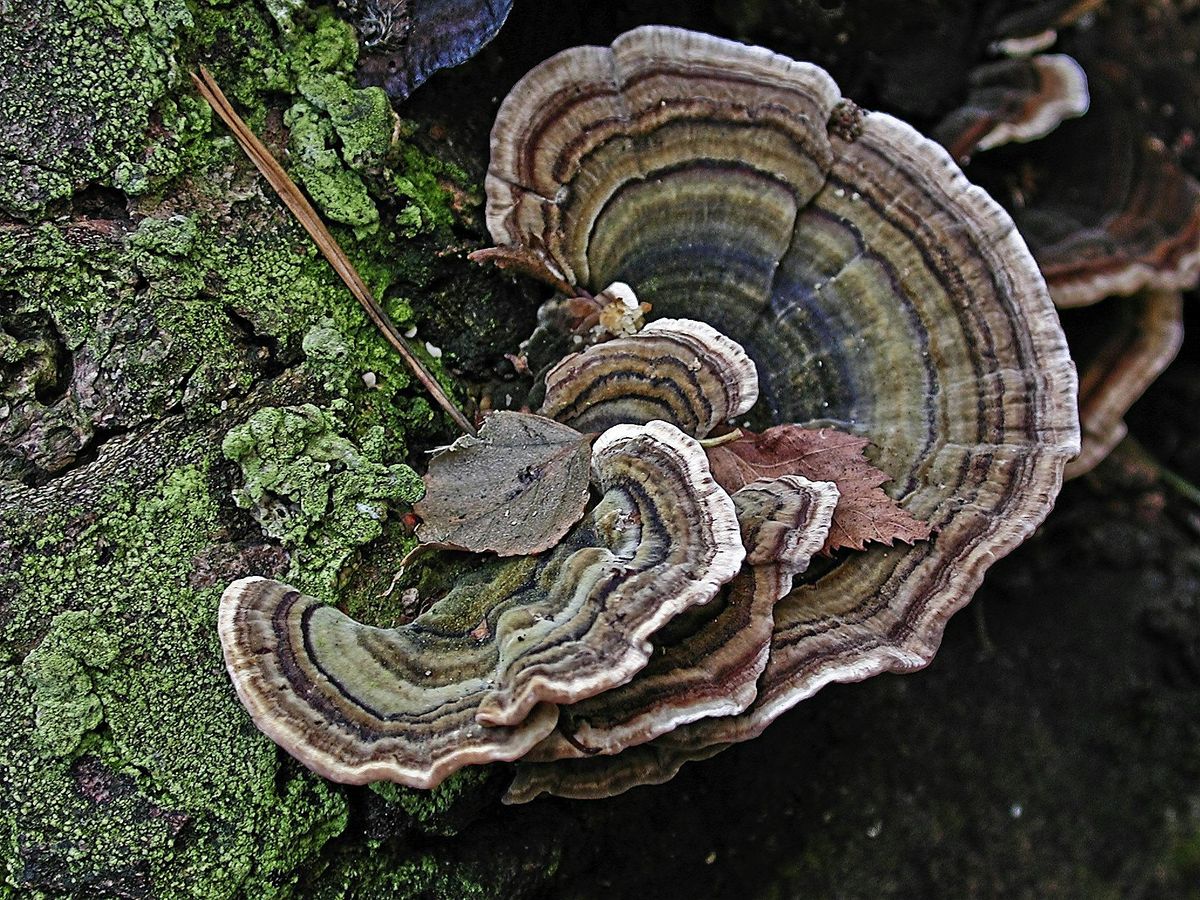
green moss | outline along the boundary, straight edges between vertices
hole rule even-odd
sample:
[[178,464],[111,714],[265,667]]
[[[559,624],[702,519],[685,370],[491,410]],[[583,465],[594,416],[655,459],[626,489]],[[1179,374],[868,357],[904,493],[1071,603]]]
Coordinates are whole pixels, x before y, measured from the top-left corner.
[[402,233],[411,238],[420,233],[448,231],[456,220],[456,205],[481,206],[482,198],[477,189],[472,187],[470,178],[459,168],[422,152],[412,144],[402,144],[398,149],[398,162],[391,182],[395,192],[410,202],[401,212],[397,221]]
[[358,866],[326,877],[312,894],[314,900],[329,900],[352,897],[364,900],[391,900],[398,897],[443,898],[447,900],[465,900],[489,898],[504,895],[488,884],[487,873],[468,869],[457,861],[450,861],[430,855],[407,860],[386,862],[388,854],[377,854],[374,859],[368,857]]
[[325,10],[318,13],[313,26],[295,41],[292,48],[292,70],[301,99],[284,114],[288,129],[291,172],[306,189],[321,212],[334,221],[354,226],[359,234],[371,233],[379,220],[378,211],[359,172],[376,167],[390,148],[397,120],[384,93],[380,88],[357,89],[348,76],[358,52],[352,30],[348,25]]
[[488,782],[492,780],[494,771],[485,767],[473,767],[459,770],[449,777],[436,788],[429,791],[416,791],[404,788],[389,782],[380,782],[370,785],[370,789],[389,802],[398,806],[427,832],[452,836],[457,830],[452,823],[454,814],[463,804],[474,801]]
[[36,216],[49,204],[69,196],[76,187],[93,180],[119,182],[129,193],[137,193],[147,183],[130,174],[142,163],[141,150],[155,104],[162,99],[172,82],[173,44],[193,22],[188,8],[181,0],[113,0],[103,3],[80,0],[56,0],[47,6],[34,0],[16,0],[5,5],[5,22],[33,19],[38,28],[4,27],[0,31],[0,120],[11,124],[0,141],[0,209],[17,216]]
[[[258,5],[247,0],[227,7],[196,3],[193,12],[196,26],[191,35],[186,51],[190,57],[203,60],[227,96],[238,104],[243,115],[254,129],[261,131],[266,111],[266,97],[269,92],[290,92],[294,82],[291,63],[277,39],[271,20]],[[225,145],[232,151],[232,138],[224,138]]]
[[155,284],[155,290],[174,299],[185,300],[197,297],[204,288],[204,270],[189,258],[198,241],[198,229],[194,218],[180,215],[173,215],[163,219],[145,218],[130,238],[129,244],[135,266],[143,276]]
[[1200,860],[1200,831],[1196,831],[1188,835],[1176,838],[1171,847],[1167,859],[1168,866],[1181,884],[1189,884],[1193,886],[1187,896],[1191,898],[1200,897]]
[[[13,609],[3,633],[8,644],[35,643],[22,666],[3,668],[6,702],[0,720],[0,756],[5,784],[19,799],[4,815],[22,842],[21,854],[7,854],[6,881],[37,893],[87,893],[91,872],[150,886],[162,897],[227,896],[240,886],[251,896],[287,894],[298,864],[345,827],[345,804],[337,790],[281,761],[274,746],[254,729],[232,696],[220,659],[214,625],[218,588],[193,589],[188,581],[193,555],[210,545],[223,528],[209,470],[218,451],[199,442],[183,453],[198,462],[165,472],[154,485],[110,482],[96,499],[97,515],[81,511],[63,518],[77,536],[71,554],[57,555],[64,533],[43,517],[9,519],[7,533],[14,540],[36,532],[49,538],[23,558]],[[66,605],[73,609],[55,614],[49,629],[37,637],[42,616]],[[190,840],[176,845],[175,836],[186,824]]]
[[[326,596],[336,587],[341,569],[355,549],[379,537],[394,504],[415,502],[423,493],[422,481],[411,468],[398,464],[387,466],[371,458],[339,433],[340,425],[332,415],[308,404],[293,408],[266,408],[256,413],[247,423],[230,430],[223,441],[223,453],[241,466],[245,484],[233,497],[240,507],[250,509],[266,534],[281,541],[292,553],[292,569],[287,576],[302,587]],[[383,444],[381,427],[365,443],[375,450]]]

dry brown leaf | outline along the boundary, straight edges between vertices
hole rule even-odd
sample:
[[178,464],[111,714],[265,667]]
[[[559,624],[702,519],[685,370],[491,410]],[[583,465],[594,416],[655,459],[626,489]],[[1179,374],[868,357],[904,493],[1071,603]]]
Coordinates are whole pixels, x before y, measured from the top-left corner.
[[815,481],[833,481],[841,494],[823,552],[828,553],[841,548],[863,550],[866,542],[878,542],[890,545],[897,540],[910,543],[930,537],[930,525],[913,517],[880,488],[890,477],[869,463],[862,454],[869,440],[832,429],[806,429],[796,425],[779,425],[759,434],[746,432],[740,439],[707,449],[712,476],[730,494],[759,478],[776,478],[786,475],[799,475]]
[[474,552],[492,551],[502,556],[535,554],[554,546],[583,515],[589,494],[591,437],[552,420],[532,414],[499,411],[487,416],[478,438],[464,436],[432,458],[425,478],[426,496],[413,508],[423,521],[417,530],[419,539]]

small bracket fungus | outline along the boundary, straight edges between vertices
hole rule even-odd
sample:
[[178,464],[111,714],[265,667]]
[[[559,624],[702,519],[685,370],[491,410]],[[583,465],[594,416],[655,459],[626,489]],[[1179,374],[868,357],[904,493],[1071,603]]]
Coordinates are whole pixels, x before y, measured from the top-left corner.
[[617,426],[599,437],[594,446],[591,470],[601,498],[583,521],[549,553],[495,563],[467,577],[410,624],[392,629],[368,627],[280,582],[253,577],[233,583],[222,596],[218,627],[228,668],[240,698],[260,728],[305,765],[333,780],[349,783],[389,780],[430,788],[462,765],[518,758],[550,732],[558,715],[553,703],[574,703],[630,679],[651,657],[650,635],[689,606],[708,602],[737,572],[744,558],[733,502],[712,480],[702,447],[673,426],[655,421],[644,426]]
[[[892,117],[868,112],[853,133],[831,125],[841,92],[824,71],[765,50],[673,28],[644,27],[618,37],[611,48],[582,47],[564,51],[531,71],[501,104],[493,133],[486,220],[496,242],[534,254],[583,292],[619,281],[630,285],[657,315],[701,319],[742,346],[759,373],[760,417],[774,423],[821,423],[874,441],[874,465],[889,477],[888,494],[937,533],[930,542],[835,555],[829,567],[797,579],[799,584],[775,606],[770,656],[751,705],[743,714],[692,721],[627,754],[668,760],[645,777],[660,777],[678,756],[712,753],[712,744],[745,739],[824,684],[926,665],[937,648],[946,620],[970,599],[988,566],[1023,541],[1048,512],[1079,441],[1074,368],[1042,277],[1007,213],[966,179],[944,150]],[[598,758],[546,765],[595,764]]]
[[1040,0],[1030,5],[1023,5],[1000,18],[994,26],[995,42],[993,46],[996,51],[1012,56],[1028,55],[1050,46],[1057,40],[1058,30],[1074,24],[1104,4],[1105,0]]
[[980,66],[969,74],[970,92],[963,106],[953,112],[935,128],[934,134],[956,160],[966,160],[976,151],[983,151],[1011,142],[1028,142],[1047,135],[1066,119],[1078,117],[1086,113],[1090,102],[1086,74],[1075,60],[1064,54],[1044,54],[1028,58],[1008,59]]
[[703,437],[719,425],[748,411],[758,398],[758,379],[755,367],[741,346],[702,322],[683,319],[661,319],[649,325],[633,336],[611,340],[566,358],[546,374],[546,394],[540,413],[584,431],[600,431],[620,423],[642,424],[656,419],[667,421],[694,437]]

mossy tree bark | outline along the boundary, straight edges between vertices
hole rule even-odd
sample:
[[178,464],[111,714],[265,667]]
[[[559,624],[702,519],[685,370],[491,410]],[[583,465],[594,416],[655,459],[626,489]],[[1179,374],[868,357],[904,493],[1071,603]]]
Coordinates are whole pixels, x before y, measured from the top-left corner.
[[[443,382],[453,384],[450,367],[479,368],[531,326],[531,308],[508,282],[467,264],[462,250],[481,241],[479,153],[468,173],[425,123],[398,119],[382,90],[358,88],[352,73],[358,50],[354,29],[328,8],[284,4],[18,0],[0,9],[0,661],[1,896],[290,896],[302,879],[334,896],[370,884],[412,895],[504,894],[536,879],[512,859],[483,865],[467,844],[412,846],[408,835],[450,833],[497,790],[488,773],[465,776],[437,793],[346,791],[302,770],[253,728],[228,684],[215,631],[216,600],[229,580],[251,573],[280,575],[353,606],[359,598],[381,617],[395,612],[379,599],[411,537],[398,518],[420,489],[404,460],[448,436],[447,425],[193,90],[186,72],[205,63],[312,196],[397,324],[411,331]],[[366,545],[386,547],[346,585],[343,575]],[[387,841],[386,865],[371,857]]]

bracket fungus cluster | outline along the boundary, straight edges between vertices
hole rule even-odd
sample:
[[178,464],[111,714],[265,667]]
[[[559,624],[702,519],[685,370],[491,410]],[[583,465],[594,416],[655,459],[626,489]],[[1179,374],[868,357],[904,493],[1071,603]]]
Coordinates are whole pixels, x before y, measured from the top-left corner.
[[[594,798],[670,777],[681,764],[758,734],[776,717],[826,684],[922,667],[932,659],[947,619],[970,599],[989,565],[1027,537],[1051,508],[1067,461],[1079,451],[1075,374],[1044,282],[1006,212],[965,178],[944,150],[894,118],[858,111],[821,69],[764,50],[678,29],[645,26],[602,46],[568,49],[531,71],[502,103],[493,132],[486,219],[506,259],[535,260],[554,285],[587,297],[614,283],[626,285],[660,317],[638,333],[598,343],[549,370],[541,416],[520,415],[589,438],[592,497],[560,538],[520,532],[496,558],[464,576],[411,623],[392,629],[368,628],[280,583],[251,578],[231,585],[222,599],[220,625],[227,663],[242,700],[262,729],[307,765],[338,781],[392,780],[427,787],[468,762],[521,759],[510,802],[547,792]],[[531,462],[503,480],[514,507],[481,512],[493,523],[511,515],[543,471]],[[894,509],[892,527],[864,537],[848,524],[885,504]],[[765,431],[721,436],[732,425]],[[851,462],[870,441],[872,458]]]
[[[1192,131],[1198,82],[1194,60],[1195,26],[1173,5],[1111,0],[1107,3],[1046,3],[1000,21],[993,51],[1011,58],[981,64],[970,73],[967,99],[933,130],[936,136],[960,161],[1007,140],[1033,141],[1027,148],[1010,149],[993,171],[991,160],[981,155],[970,168],[1007,203],[1047,282],[1054,302],[1062,308],[1100,305],[1096,311],[1077,318],[1082,334],[1067,328],[1081,372],[1082,455],[1067,468],[1068,478],[1083,474],[1100,462],[1125,435],[1124,414],[1173,358],[1180,345],[1183,324],[1180,292],[1200,283],[1200,185],[1184,165],[1196,142]],[[1041,53],[1057,43],[1065,53]],[[1103,340],[1088,339],[1091,332],[1103,332]]]
[[313,770],[346,784],[386,780],[430,788],[462,765],[520,757],[549,733],[558,718],[553,704],[572,703],[628,681],[650,659],[649,637],[689,606],[708,602],[744,559],[734,504],[711,478],[701,445],[663,421],[643,426],[617,425],[596,439],[592,452],[592,479],[601,498],[579,524],[548,553],[517,558],[473,573],[410,624],[389,630],[359,624],[334,608],[276,581],[252,577],[235,582],[223,594],[219,624],[226,662],[239,696],[261,729]]

